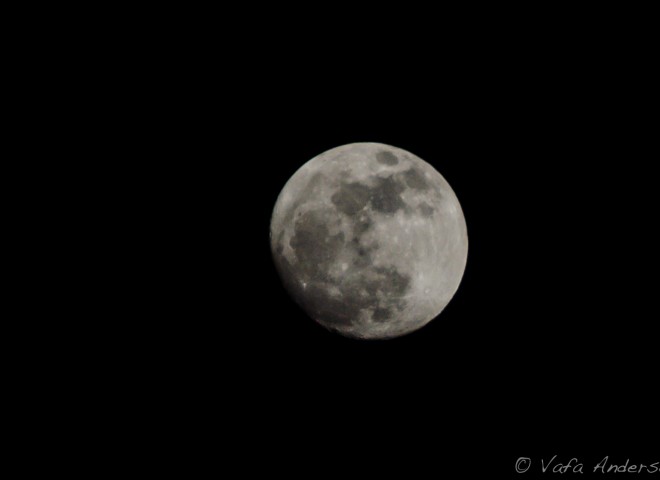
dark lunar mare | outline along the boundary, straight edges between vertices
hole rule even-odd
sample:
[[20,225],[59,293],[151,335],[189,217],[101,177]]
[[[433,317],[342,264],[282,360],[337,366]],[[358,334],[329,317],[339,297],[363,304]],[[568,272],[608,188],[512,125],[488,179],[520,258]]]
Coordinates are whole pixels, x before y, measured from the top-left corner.
[[349,216],[352,216],[361,211],[368,205],[372,207],[374,211],[385,214],[393,214],[397,211],[407,207],[400,194],[407,188],[403,181],[408,181],[391,175],[386,177],[379,177],[375,180],[375,184],[371,186],[358,182],[341,182],[338,190],[331,196],[331,201],[339,211]]
[[376,154],[376,160],[380,163],[385,165],[392,166],[398,164],[398,159],[396,155],[391,152],[384,150]]
[[[376,212],[391,214],[406,206],[399,194],[406,188],[402,183],[391,177],[379,178],[372,187],[358,182],[342,182],[331,200],[338,211],[345,215],[351,220],[354,238],[347,242],[343,232],[330,236],[327,222],[336,212],[326,209],[308,211],[297,216],[294,225],[294,232],[289,242],[296,259],[293,265],[283,256],[282,235],[275,250],[283,278],[287,279],[287,288],[296,292],[294,296],[304,309],[331,328],[335,324],[338,328],[351,326],[356,319],[356,311],[371,310],[373,320],[377,322],[387,322],[404,309],[407,304],[403,298],[410,288],[411,279],[392,267],[373,267],[372,252],[378,248],[377,244],[365,245],[362,237],[373,226],[373,221],[364,213],[360,214],[369,203]],[[344,278],[337,281],[327,274],[334,264],[343,248],[353,250],[355,260]],[[328,287],[338,288],[340,295],[333,295]]]
[[403,172],[403,178],[406,184],[411,188],[421,190],[428,190],[429,186],[427,181],[423,174],[421,174],[416,168],[411,168]]
[[[374,320],[384,322],[392,319],[396,311],[400,312],[406,307],[406,301],[402,298],[409,289],[410,278],[391,268],[377,269],[377,275],[372,277],[363,273],[352,276],[347,280],[339,283],[330,283],[337,288],[342,295],[334,296],[328,291],[328,285],[321,282],[310,282],[304,290],[299,284],[296,289],[300,294],[303,289],[305,294],[299,296],[301,306],[329,327],[351,326],[356,319],[356,312],[364,310],[374,310]],[[380,304],[377,295],[378,291],[387,300],[384,304]]]
[[435,209],[425,202],[423,202],[418,206],[421,215],[425,217],[429,217],[433,215]]
[[375,211],[386,214],[392,214],[401,209],[403,209],[406,205],[400,195],[405,190],[405,186],[391,176],[383,178],[379,178],[375,186],[370,189],[370,194],[371,206]]
[[330,235],[327,224],[327,213],[321,210],[314,210],[306,212],[296,220],[294,234],[289,243],[290,247],[294,250],[297,260],[297,265],[307,281],[327,281],[327,272],[344,245],[344,235],[342,231],[336,235]]
[[370,198],[370,189],[368,186],[358,182],[341,182],[339,189],[331,196],[331,201],[337,208],[341,212],[347,215],[351,216],[362,210],[367,204]]

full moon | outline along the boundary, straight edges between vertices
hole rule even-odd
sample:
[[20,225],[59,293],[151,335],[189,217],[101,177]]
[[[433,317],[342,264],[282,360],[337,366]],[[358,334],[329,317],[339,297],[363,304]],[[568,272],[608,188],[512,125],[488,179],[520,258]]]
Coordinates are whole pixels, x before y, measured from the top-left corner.
[[401,336],[421,328],[441,313],[457,290],[465,269],[468,247],[466,223],[457,197],[442,175],[422,159],[402,149],[379,143],[353,143],[328,150],[305,163],[287,182],[276,201],[270,225],[271,247],[275,265],[287,291],[309,316],[326,328],[349,337],[365,339],[383,339]]

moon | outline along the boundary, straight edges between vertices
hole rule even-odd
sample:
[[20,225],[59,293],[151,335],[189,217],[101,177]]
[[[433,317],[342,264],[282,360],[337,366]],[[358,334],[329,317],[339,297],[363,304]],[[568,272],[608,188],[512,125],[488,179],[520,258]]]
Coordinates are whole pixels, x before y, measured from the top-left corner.
[[309,316],[321,325],[344,336],[362,339],[384,339],[402,336],[421,328],[441,313],[458,289],[466,266],[468,246],[466,223],[459,201],[447,181],[432,166],[408,151],[381,143],[352,143],[328,150],[305,163],[287,182],[276,201],[270,224],[270,244],[275,265],[287,291]]

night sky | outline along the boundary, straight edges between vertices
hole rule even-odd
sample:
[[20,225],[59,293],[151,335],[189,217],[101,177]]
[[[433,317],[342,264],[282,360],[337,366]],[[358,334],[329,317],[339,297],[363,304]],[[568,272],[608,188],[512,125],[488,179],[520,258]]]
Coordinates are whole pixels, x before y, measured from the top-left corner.
[[[653,132],[645,114],[647,63],[607,48],[601,54],[546,44],[527,48],[521,39],[495,43],[465,39],[449,44],[439,40],[426,50],[367,41],[361,49],[327,42],[309,51],[292,48],[302,41],[267,42],[239,51],[228,47],[214,57],[181,55],[187,68],[174,97],[153,95],[155,123],[145,129],[146,144],[158,146],[158,152],[140,151],[149,159],[135,173],[138,185],[150,185],[136,225],[151,235],[138,247],[154,285],[144,282],[149,302],[122,324],[135,366],[128,378],[149,397],[167,399],[168,425],[205,444],[209,452],[230,450],[248,472],[258,463],[271,471],[314,476],[316,470],[343,476],[358,474],[440,478],[452,471],[450,478],[499,478],[513,474],[516,458],[584,457],[585,463],[605,456],[650,460],[630,445],[645,429],[657,375],[657,338],[650,332],[657,321],[652,261],[657,183],[651,169],[653,157],[642,144]],[[284,290],[270,255],[269,218],[280,190],[300,165],[328,149],[351,142],[381,142],[411,151],[440,171],[458,196],[467,222],[469,249],[466,271],[455,297],[437,319],[410,335],[387,341],[356,341],[330,333],[308,318]]]

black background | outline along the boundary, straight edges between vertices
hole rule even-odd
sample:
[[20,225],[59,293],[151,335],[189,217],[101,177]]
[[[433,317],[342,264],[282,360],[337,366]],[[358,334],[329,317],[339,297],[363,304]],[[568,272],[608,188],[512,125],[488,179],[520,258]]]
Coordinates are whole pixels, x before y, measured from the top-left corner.
[[[148,395],[143,411],[167,437],[186,437],[202,458],[222,449],[249,471],[381,475],[471,477],[477,470],[498,478],[512,474],[516,457],[597,456],[650,460],[630,445],[644,442],[657,379],[656,338],[650,329],[654,323],[652,259],[655,189],[651,154],[645,145],[653,131],[651,66],[643,53],[587,36],[581,42],[560,44],[558,33],[528,43],[529,35],[474,35],[473,31],[426,29],[424,34],[385,28],[357,38],[349,21],[345,32],[311,26],[308,31],[262,37],[252,45],[247,35],[229,35],[209,45],[203,32],[193,32],[192,47],[177,51],[177,40],[162,58],[139,57],[148,79],[130,87],[140,100],[130,119],[142,147],[140,166],[131,171],[136,191],[148,185],[133,216],[135,229],[149,234],[132,246],[140,261],[131,281],[146,286],[132,293],[142,306],[133,311],[141,320],[125,322],[133,365],[128,380]],[[419,331],[395,340],[363,342],[332,335],[306,317],[284,291],[270,257],[269,219],[278,194],[291,175],[306,161],[333,146],[363,141],[387,143],[413,152],[440,171],[459,197],[466,219],[470,244],[466,272],[458,292],[441,316]]]

